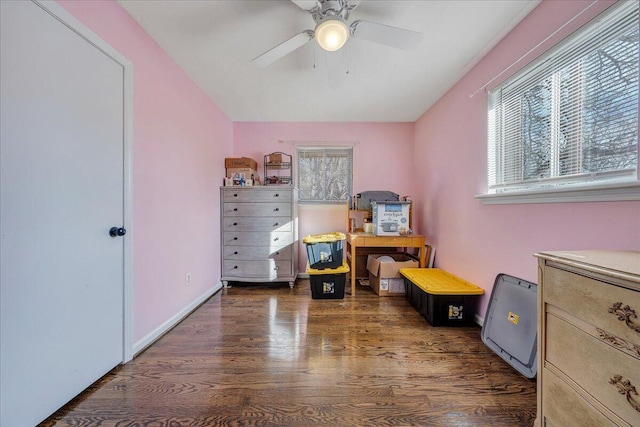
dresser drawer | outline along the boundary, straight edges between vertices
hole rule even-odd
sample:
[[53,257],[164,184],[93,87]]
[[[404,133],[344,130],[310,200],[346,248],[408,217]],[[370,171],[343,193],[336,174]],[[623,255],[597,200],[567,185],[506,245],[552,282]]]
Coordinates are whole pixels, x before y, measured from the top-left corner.
[[[606,283],[574,273],[551,267],[547,267],[544,271],[544,296],[545,302],[554,305],[583,320],[617,337],[621,338],[633,346],[640,346],[640,293],[632,290]],[[634,314],[639,317],[634,318]]]
[[225,231],[223,234],[223,244],[226,246],[257,246],[255,245],[265,246],[269,248],[273,251],[281,249],[292,244],[293,242],[293,232],[245,232]]
[[225,246],[223,250],[223,260],[266,260],[271,259],[281,261],[292,261],[293,248],[291,244],[289,246],[276,250],[274,250],[267,246]]
[[231,277],[254,278],[262,278],[266,281],[277,279],[279,277],[292,276],[292,263],[289,261],[278,261],[272,260],[256,261],[228,260],[223,260],[223,276]]
[[292,201],[292,193],[290,190],[274,189],[250,189],[249,191],[241,189],[224,189],[222,193],[223,194],[222,199],[223,202],[260,202],[281,201],[288,202]]
[[223,219],[223,231],[287,231],[289,232],[293,230],[293,225],[291,220],[287,218],[277,217],[228,217]]
[[578,426],[581,427],[591,427],[614,426],[615,424],[608,419],[574,391],[571,387],[552,372],[544,367],[542,374],[544,378],[542,394],[543,398],[542,402],[544,415],[544,421],[541,426],[554,427]]
[[[640,425],[640,411],[634,408],[634,401],[640,410],[640,400],[638,396],[632,394],[628,396],[619,392],[620,387],[624,388],[622,382],[627,381],[638,390],[640,389],[640,360],[618,350],[588,334],[572,324],[551,313],[546,313],[546,343],[545,366],[551,364],[568,376],[598,401],[631,425]],[[621,376],[620,380],[616,380],[616,376]]]
[[292,217],[292,207],[290,203],[280,203],[274,202],[272,203],[224,203],[223,208],[223,217]]

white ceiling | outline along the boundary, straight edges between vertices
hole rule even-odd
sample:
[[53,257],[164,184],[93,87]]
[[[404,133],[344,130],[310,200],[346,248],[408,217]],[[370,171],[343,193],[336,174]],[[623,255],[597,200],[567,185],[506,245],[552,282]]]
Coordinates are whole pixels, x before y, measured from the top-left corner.
[[250,63],[253,58],[302,31],[315,28],[312,16],[288,0],[208,0],[156,1],[118,0],[124,8],[182,68],[232,121],[414,122],[449,89],[528,13],[538,4],[540,0],[431,0],[397,1],[363,0],[351,14],[349,21],[366,20],[422,32],[423,40],[417,49],[407,51],[352,38],[342,50],[331,53],[325,52],[312,41],[267,67],[260,70]]

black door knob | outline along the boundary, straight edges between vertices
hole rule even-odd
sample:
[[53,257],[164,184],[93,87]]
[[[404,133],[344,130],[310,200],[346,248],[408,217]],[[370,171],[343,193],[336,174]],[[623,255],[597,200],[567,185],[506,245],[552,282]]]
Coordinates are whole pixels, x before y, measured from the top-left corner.
[[123,236],[126,234],[126,230],[125,228],[111,227],[109,231],[109,235],[112,237]]

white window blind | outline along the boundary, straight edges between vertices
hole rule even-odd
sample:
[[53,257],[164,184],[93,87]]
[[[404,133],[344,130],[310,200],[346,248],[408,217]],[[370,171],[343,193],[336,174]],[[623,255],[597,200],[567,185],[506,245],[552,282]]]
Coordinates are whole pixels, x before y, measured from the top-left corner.
[[552,188],[597,182],[620,182],[637,181],[638,147],[638,50],[639,42],[638,1],[620,1],[580,29],[504,83],[489,92],[488,113],[488,181],[489,193],[501,193],[522,190]]
[[300,202],[337,203],[345,202],[352,192],[352,148],[327,148],[297,147],[297,179]]

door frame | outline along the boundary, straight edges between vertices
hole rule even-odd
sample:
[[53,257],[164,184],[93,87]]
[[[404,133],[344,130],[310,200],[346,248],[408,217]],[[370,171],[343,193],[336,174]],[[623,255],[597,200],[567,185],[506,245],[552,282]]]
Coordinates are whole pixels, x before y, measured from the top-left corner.
[[123,238],[124,251],[123,260],[123,287],[122,291],[123,305],[122,358],[122,364],[133,359],[132,315],[133,303],[132,297],[133,277],[133,240],[132,177],[133,110],[133,66],[131,62],[102,39],[64,8],[52,0],[33,0],[31,1],[123,67],[123,98],[124,102],[123,110],[123,226],[128,232]]

